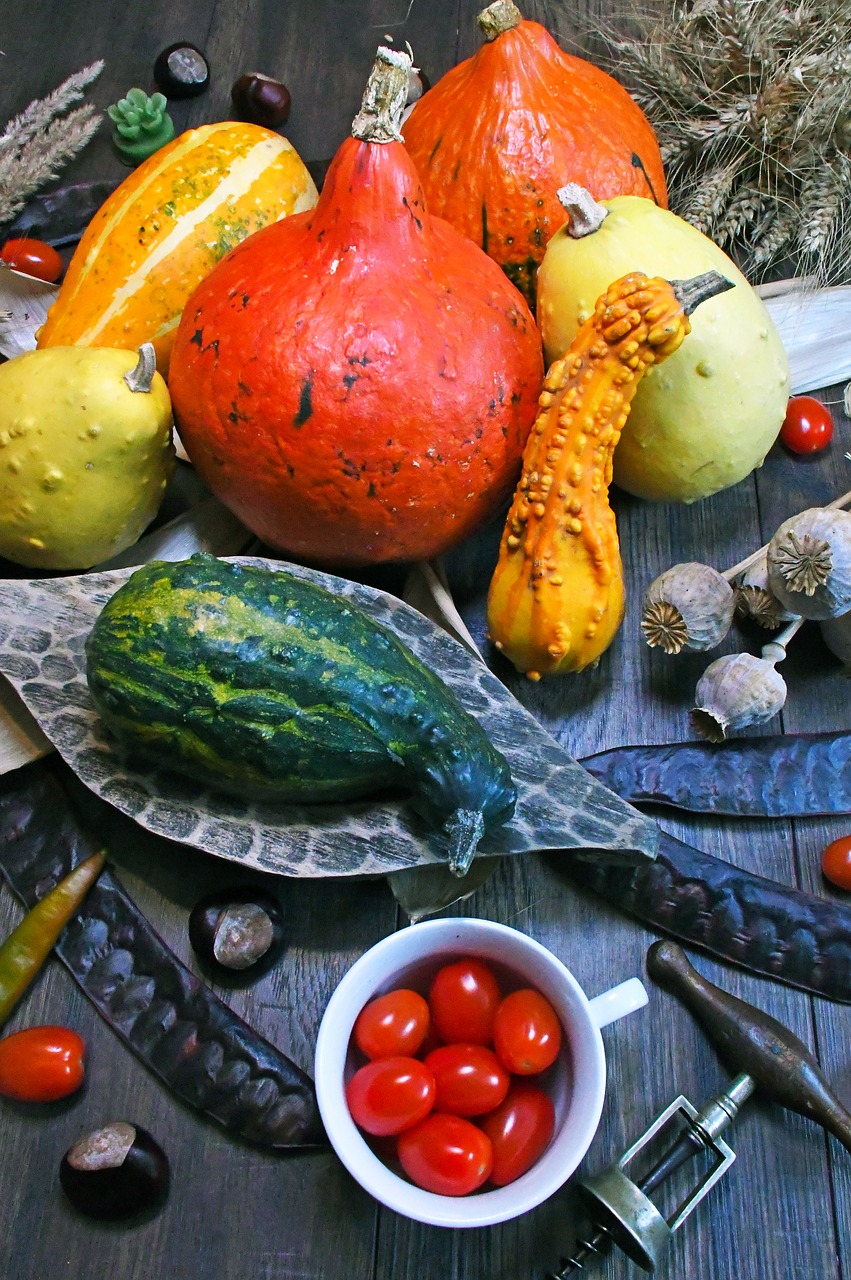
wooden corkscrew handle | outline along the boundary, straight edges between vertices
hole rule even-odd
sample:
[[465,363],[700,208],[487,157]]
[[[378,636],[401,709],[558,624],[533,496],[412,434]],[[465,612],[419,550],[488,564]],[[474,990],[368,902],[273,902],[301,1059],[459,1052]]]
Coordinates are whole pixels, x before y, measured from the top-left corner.
[[724,991],[702,977],[691,964],[680,946],[672,941],[664,940],[651,945],[647,957],[647,970],[650,977],[676,995],[696,1017],[731,1069],[737,1073],[747,1073],[766,1097],[793,1111],[815,1120],[836,1137],[851,1152],[851,1114],[834,1094],[813,1055],[791,1030],[766,1013]]

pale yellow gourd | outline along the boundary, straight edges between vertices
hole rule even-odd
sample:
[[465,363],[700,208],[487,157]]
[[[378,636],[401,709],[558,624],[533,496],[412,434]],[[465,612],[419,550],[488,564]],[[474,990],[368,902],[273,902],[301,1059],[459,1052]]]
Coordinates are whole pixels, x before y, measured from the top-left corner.
[[141,353],[98,347],[52,347],[23,354],[0,366],[0,555],[19,564],[42,569],[86,569],[131,546],[158,512],[174,464],[171,403],[164,379],[156,372],[153,346],[145,343]]

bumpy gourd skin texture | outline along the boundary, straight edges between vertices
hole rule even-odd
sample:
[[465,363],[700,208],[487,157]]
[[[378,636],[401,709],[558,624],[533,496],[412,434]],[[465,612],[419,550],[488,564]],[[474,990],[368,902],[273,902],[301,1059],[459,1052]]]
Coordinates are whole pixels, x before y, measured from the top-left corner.
[[429,217],[416,173],[401,143],[360,142],[351,137],[342,144],[328,173],[317,208],[259,232],[229,254],[194,293],[183,315],[173,354],[170,383],[181,439],[206,484],[267,544],[303,563],[353,565],[431,558],[466,538],[497,512],[514,485],[543,374],[540,336],[524,300],[489,258],[442,220]]
[[192,290],[232,247],[269,222],[312,207],[318,198],[314,182],[301,159],[286,139],[255,124],[224,121],[187,131],[145,161],[115,190],[90,222],[74,254],[57,298],[38,336],[39,346],[87,345],[136,348],[145,340],[154,343],[159,371],[167,377],[171,349],[181,312]]
[[556,191],[567,182],[578,182],[599,199],[626,193],[667,204],[664,172],[655,133],[640,108],[614,79],[587,61],[564,53],[542,25],[525,19],[481,47],[475,55],[450,69],[417,103],[404,125],[405,144],[421,176],[429,208],[483,247],[501,265],[534,305],[535,272],[550,237],[565,221]]
[[458,809],[480,812],[486,827],[499,825],[514,812],[515,790],[506,760],[491,745],[477,721],[459,705],[448,688],[393,635],[356,606],[305,580],[257,567],[232,565],[203,554],[173,565],[157,562],[138,570],[102,609],[87,643],[87,677],[96,707],[120,741],[210,786],[240,795],[299,802],[347,799],[395,786],[414,791],[417,805],[431,821],[445,822]]
[[137,364],[137,352],[99,348],[55,347],[23,354],[0,366],[0,554],[19,564],[44,569],[87,569],[132,545],[156,515],[174,466],[171,405],[165,381],[155,373],[150,392],[132,392],[123,379]]
[[491,639],[519,670],[535,680],[545,675],[580,671],[597,660],[613,640],[624,615],[624,586],[615,517],[607,500],[614,455],[639,381],[650,367],[673,354],[689,332],[689,321],[669,282],[635,273],[616,281],[598,301],[592,317],[583,325],[565,356],[550,367],[539,402],[540,410],[526,446],[521,477],[504,530],[488,600],[488,626]]
[[789,368],[783,345],[764,304],[726,254],[703,234],[676,215],[638,198],[626,196],[600,202],[608,212],[599,229],[576,239],[563,227],[552,237],[538,275],[538,317],[548,361],[564,354],[607,284],[631,269],[678,280],[716,269],[736,286],[695,312],[689,342],[661,368],[650,370],[637,392],[614,462],[614,483],[638,497],[658,501],[693,502],[738,483],[760,465],[782,426],[789,393]]

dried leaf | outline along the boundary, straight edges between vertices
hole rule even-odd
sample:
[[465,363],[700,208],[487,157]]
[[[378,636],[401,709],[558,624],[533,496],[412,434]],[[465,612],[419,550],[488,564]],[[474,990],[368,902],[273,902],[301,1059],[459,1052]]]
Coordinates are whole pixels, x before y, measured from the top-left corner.
[[403,588],[402,599],[441,627],[483,661],[483,656],[457,608],[451,593],[443,564],[439,559],[431,562],[421,561],[412,566]]
[[12,358],[36,348],[36,332],[45,321],[48,310],[58,296],[58,287],[13,270],[4,263],[0,262],[0,353],[7,358]]
[[778,285],[759,290],[779,333],[789,359],[791,376],[791,393],[797,394],[823,387],[851,378],[851,286],[837,286],[821,288],[808,287],[806,281],[784,281],[785,289],[781,292]]

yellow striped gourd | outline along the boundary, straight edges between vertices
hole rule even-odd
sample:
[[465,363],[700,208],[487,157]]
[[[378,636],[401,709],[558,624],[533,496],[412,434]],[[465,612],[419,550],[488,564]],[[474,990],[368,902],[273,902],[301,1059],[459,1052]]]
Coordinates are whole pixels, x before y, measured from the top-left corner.
[[90,222],[73,257],[58,296],[38,336],[38,346],[77,345],[135,349],[148,340],[155,347],[159,372],[166,374],[176,328],[189,295],[227,251],[256,230],[287,215],[314,207],[318,193],[308,170],[290,143],[278,134],[254,124],[225,121],[187,131],[145,161],[114,191]]

